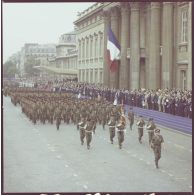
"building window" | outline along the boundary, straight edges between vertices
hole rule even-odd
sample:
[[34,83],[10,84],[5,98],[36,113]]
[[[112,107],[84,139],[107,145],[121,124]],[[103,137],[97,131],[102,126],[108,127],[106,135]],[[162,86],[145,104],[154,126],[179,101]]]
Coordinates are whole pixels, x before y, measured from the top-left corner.
[[91,39],[91,45],[90,54],[90,58],[93,58],[93,39]]
[[95,57],[94,55],[95,59],[97,56],[97,52],[98,44],[97,46],[98,41],[98,37],[96,35],[95,40],[95,47],[94,45],[95,49]]
[[89,42],[89,39],[87,37],[86,42],[86,57],[87,59],[89,54],[88,53]]
[[79,61],[81,58],[81,42],[79,40],[79,52],[78,50],[79,56]]
[[85,40],[83,40],[83,60],[85,57]]
[[100,35],[100,39],[99,52],[99,57],[102,57],[103,45],[103,37],[104,36]]
[[181,23],[182,21],[181,25],[181,29],[182,27],[181,32],[181,41],[182,43],[186,43],[187,41],[187,32],[188,34],[187,30],[188,31],[187,27],[188,23],[188,13],[186,9],[184,10],[182,10],[181,15]]

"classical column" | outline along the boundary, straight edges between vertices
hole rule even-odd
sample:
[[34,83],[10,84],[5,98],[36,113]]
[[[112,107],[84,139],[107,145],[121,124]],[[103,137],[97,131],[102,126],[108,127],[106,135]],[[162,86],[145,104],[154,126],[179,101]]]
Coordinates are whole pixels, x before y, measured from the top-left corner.
[[[113,7],[112,9],[111,7],[111,28],[115,36],[119,43],[119,14],[118,9],[117,7]],[[112,72],[110,70],[110,87],[113,88],[118,88],[119,74],[119,70],[116,70],[118,71]],[[120,62],[118,61],[117,61],[118,63]],[[119,64],[118,65],[119,67]]]
[[146,42],[145,53],[146,51],[145,63],[146,79],[146,88],[149,88],[149,77],[148,79],[149,71],[149,65],[150,67],[149,63],[150,64],[149,60],[149,56],[150,50],[149,52],[150,46],[150,33],[151,35],[150,31],[151,31],[150,27],[151,23],[150,10],[150,3],[146,3]]
[[129,24],[130,26],[129,17],[129,11],[130,13],[129,4],[127,3],[121,3],[121,59],[119,75],[119,88],[121,89],[123,88],[128,89],[128,80],[129,68],[127,56],[127,49],[129,46]]
[[187,40],[188,44],[188,62],[187,77],[187,89],[192,89],[192,73],[193,75],[192,70],[192,31],[193,33],[192,28],[193,28],[192,25],[191,21],[192,13],[192,2],[187,3],[189,4],[188,11],[188,27],[187,25],[188,31],[188,42]]
[[139,76],[140,72],[140,14],[139,3],[137,2],[133,2],[135,3],[130,3],[131,10],[130,27],[130,75],[131,73],[130,80],[130,84],[129,82],[130,89],[138,89],[140,86],[139,80],[140,80]]
[[104,26],[104,45],[103,49],[104,47],[103,53],[104,51],[103,56],[104,61],[103,64],[103,84],[108,87],[109,87],[110,77],[110,73],[108,64],[107,49],[107,44],[108,28],[110,24],[110,20],[109,13],[107,10],[107,12],[103,12]]
[[95,74],[95,70],[97,69],[93,69],[93,83],[96,83]]
[[172,69],[173,63],[173,21],[173,2],[163,2],[163,9],[162,28],[162,88],[172,88],[173,86],[173,80],[172,82],[173,74],[173,67]]
[[150,44],[149,63],[150,61],[149,68],[148,76],[149,82],[149,88],[152,89],[156,89],[161,87],[160,84],[161,84],[160,67],[160,28],[161,30],[160,21],[160,3],[158,2],[151,2],[151,23],[150,40]]

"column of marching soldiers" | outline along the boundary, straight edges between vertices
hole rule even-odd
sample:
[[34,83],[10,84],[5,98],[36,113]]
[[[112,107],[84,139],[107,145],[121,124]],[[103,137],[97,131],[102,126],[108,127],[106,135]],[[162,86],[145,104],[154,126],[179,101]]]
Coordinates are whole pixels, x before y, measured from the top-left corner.
[[[117,131],[118,143],[119,147],[121,150],[125,134],[127,124],[126,123],[126,119],[124,105],[114,105],[104,99],[80,99],[73,94],[69,93],[58,93],[43,91],[31,90],[27,90],[20,88],[13,88],[15,89],[6,90],[4,94],[5,96],[9,95],[11,97],[11,101],[15,106],[18,104],[20,105],[23,113],[35,124],[39,121],[43,124],[45,124],[47,120],[50,124],[56,123],[57,130],[59,130],[60,124],[63,122],[67,124],[72,123],[76,126],[80,133],[80,139],[82,146],[84,143],[84,139],[86,139],[87,149],[90,149],[90,144],[92,140],[92,134],[95,134],[96,127],[98,123],[105,129],[105,125],[109,125],[110,140],[112,145],[116,133]],[[155,158],[155,163],[157,169],[158,167],[158,162],[161,157],[161,145],[164,141],[159,129],[157,129],[155,123],[151,117],[146,125],[142,116],[139,117],[136,123],[138,130],[138,140],[141,145],[142,142],[143,130],[145,126],[148,132],[149,142],[149,146],[153,149]],[[131,131],[134,123],[134,113],[132,108],[130,107],[127,118],[129,121]]]

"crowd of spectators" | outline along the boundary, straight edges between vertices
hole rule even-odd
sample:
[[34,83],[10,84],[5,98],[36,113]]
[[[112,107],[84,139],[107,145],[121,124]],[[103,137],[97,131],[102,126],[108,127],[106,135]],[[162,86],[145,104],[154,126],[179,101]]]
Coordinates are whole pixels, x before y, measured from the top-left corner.
[[159,89],[155,90],[145,89],[139,89],[128,91],[130,90],[120,89],[122,90],[111,88],[106,87],[101,84],[94,84],[78,82],[73,80],[68,80],[62,79],[64,80],[45,81],[41,81],[34,84],[34,87],[44,90],[59,92],[70,92],[76,94],[78,94],[92,98],[96,98],[99,96],[111,102],[117,101],[120,105],[122,103],[128,105],[147,109],[154,110],[167,113],[174,115],[185,117],[192,118],[192,90],[170,89]]

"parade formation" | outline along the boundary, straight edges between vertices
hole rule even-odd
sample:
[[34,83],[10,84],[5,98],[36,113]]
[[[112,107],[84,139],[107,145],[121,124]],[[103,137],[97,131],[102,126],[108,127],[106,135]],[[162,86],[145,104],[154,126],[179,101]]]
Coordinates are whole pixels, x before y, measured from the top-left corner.
[[[134,119],[134,114],[132,106],[129,109],[127,115],[125,115],[125,108],[123,104],[114,104],[110,102],[105,99],[100,97],[93,99],[86,98],[81,98],[81,96],[70,93],[62,93],[49,91],[39,90],[35,88],[21,88],[14,87],[10,88],[5,88],[4,93],[5,96],[11,96],[11,101],[15,106],[20,104],[22,112],[28,117],[31,122],[35,125],[39,122],[43,124],[48,123],[53,124],[55,121],[57,131],[60,131],[60,126],[64,124],[68,126],[70,123],[75,125],[75,129],[79,131],[81,145],[84,145],[85,141],[87,145],[87,149],[90,149],[92,140],[95,134],[96,128],[97,125],[101,125],[104,131],[107,124],[109,128],[110,140],[112,145],[114,141],[115,135],[117,135],[118,141],[118,145],[119,149],[122,149],[122,144],[125,139],[125,134],[127,130],[133,131]],[[155,158],[155,163],[157,169],[158,167],[158,162],[161,156],[161,143],[164,143],[163,137],[160,134],[160,130],[156,128],[156,126],[152,118],[149,118],[147,125],[142,116],[139,116],[136,123],[138,130],[138,140],[141,145],[142,143],[142,138],[144,129],[146,129],[148,133],[149,146],[153,149]],[[128,128],[127,121],[130,123]]]

